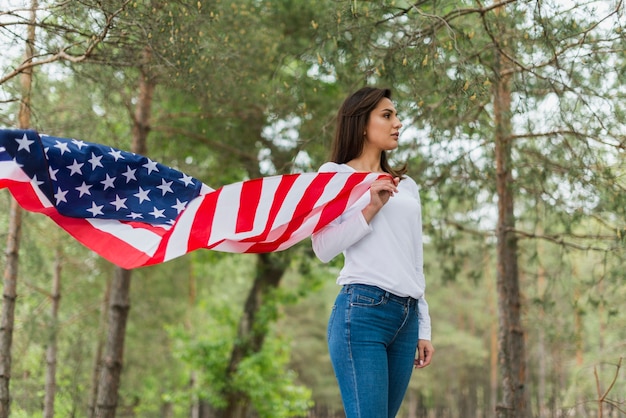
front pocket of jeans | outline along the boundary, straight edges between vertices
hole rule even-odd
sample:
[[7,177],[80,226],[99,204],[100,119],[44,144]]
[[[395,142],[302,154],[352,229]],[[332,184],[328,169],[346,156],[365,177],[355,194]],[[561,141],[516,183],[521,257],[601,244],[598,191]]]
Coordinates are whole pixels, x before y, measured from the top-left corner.
[[373,306],[380,306],[383,302],[383,296],[378,297],[374,297],[366,295],[361,294],[357,294],[353,296],[353,300],[351,303],[352,306],[360,306],[364,307]]

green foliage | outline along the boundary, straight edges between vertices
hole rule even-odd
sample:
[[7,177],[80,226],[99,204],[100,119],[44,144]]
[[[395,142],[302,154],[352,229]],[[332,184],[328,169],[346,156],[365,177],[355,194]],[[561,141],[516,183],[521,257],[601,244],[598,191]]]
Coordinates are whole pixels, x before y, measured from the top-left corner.
[[[185,365],[188,373],[196,375],[197,383],[192,389],[192,395],[206,401],[213,407],[218,409],[226,406],[224,396],[225,392],[240,392],[249,397],[256,412],[263,417],[276,417],[305,416],[310,403],[310,390],[296,383],[296,374],[288,368],[290,352],[288,341],[285,336],[272,332],[267,337],[261,351],[244,358],[231,381],[225,378],[241,312],[241,303],[233,303],[234,298],[227,295],[229,291],[245,294],[242,280],[238,285],[237,277],[245,278],[246,265],[237,264],[236,256],[226,256],[216,263],[209,265],[202,263],[197,264],[199,270],[203,267],[210,267],[214,280],[202,289],[194,320],[186,325],[173,325],[167,328],[172,341],[175,357]],[[275,319],[276,309],[270,305],[263,308],[258,323],[268,328]],[[180,389],[174,394],[175,398],[184,398],[187,390]]]
[[307,415],[307,411],[312,405],[310,398],[310,390],[305,387],[295,384],[296,374],[291,370],[284,370],[289,360],[289,353],[287,341],[279,339],[275,339],[265,343],[262,351],[247,358],[241,363],[233,383],[236,388],[250,396],[253,404],[260,417],[269,418],[283,418]]
[[213,311],[219,319],[206,328],[205,332],[201,336],[191,335],[181,327],[172,327],[169,332],[175,343],[173,348],[175,355],[192,371],[201,373],[199,386],[193,389],[196,396],[207,401],[216,408],[222,408],[226,405],[222,395],[227,383],[225,377],[226,368],[235,332],[237,319],[231,310],[225,306],[221,309],[214,309]]

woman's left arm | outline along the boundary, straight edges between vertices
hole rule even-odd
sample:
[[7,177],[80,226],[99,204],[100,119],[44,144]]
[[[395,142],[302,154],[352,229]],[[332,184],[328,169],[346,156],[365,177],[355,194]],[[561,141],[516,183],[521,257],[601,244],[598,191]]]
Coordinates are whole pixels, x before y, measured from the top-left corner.
[[418,350],[418,358],[416,358],[414,363],[416,368],[424,368],[430,364],[435,350],[431,342],[431,323],[428,305],[425,295],[418,299],[418,319],[419,323]]

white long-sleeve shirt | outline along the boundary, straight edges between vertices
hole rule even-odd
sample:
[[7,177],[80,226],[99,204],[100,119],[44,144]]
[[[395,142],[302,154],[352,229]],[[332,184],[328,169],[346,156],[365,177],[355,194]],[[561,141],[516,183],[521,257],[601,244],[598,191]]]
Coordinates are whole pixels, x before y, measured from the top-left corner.
[[[327,262],[343,252],[346,260],[337,280],[338,285],[355,284],[363,284],[375,286],[401,297],[409,296],[418,300],[419,318],[419,339],[431,340],[431,324],[428,307],[425,297],[425,280],[423,272],[423,252],[421,206],[418,187],[412,178],[406,177],[399,182],[398,190],[368,224],[361,211],[370,202],[370,195],[366,194],[338,218],[312,236],[313,251],[321,261]],[[355,172],[353,168],[345,164],[327,162],[320,167],[319,172]]]

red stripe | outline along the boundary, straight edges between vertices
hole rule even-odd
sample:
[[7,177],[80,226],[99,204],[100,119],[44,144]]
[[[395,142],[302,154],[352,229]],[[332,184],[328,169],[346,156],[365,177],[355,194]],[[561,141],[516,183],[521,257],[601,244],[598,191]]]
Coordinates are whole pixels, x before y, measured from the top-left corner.
[[254,179],[243,182],[241,189],[240,196],[239,208],[236,225],[235,233],[241,233],[251,231],[254,226],[254,222],[259,204],[263,186],[263,179]]
[[264,241],[272,230],[272,226],[290,190],[291,190],[299,175],[297,174],[291,174],[289,175],[284,175],[280,177],[280,182],[276,190],[272,204],[265,223],[265,227],[263,231],[257,235],[240,240],[237,241],[242,242],[253,242]]
[[346,208],[353,188],[363,181],[367,177],[368,173],[363,173],[359,172],[351,175],[346,182],[341,190],[323,209],[318,222],[313,232],[316,232],[341,215]]
[[204,197],[195,215],[188,240],[188,252],[201,248],[207,248],[215,215],[218,198],[222,189],[221,188],[204,196]]
[[35,212],[39,212],[45,209],[40,200],[38,195],[35,192],[31,184],[26,182],[7,180],[0,183],[0,187],[7,187],[17,202],[26,210]]

